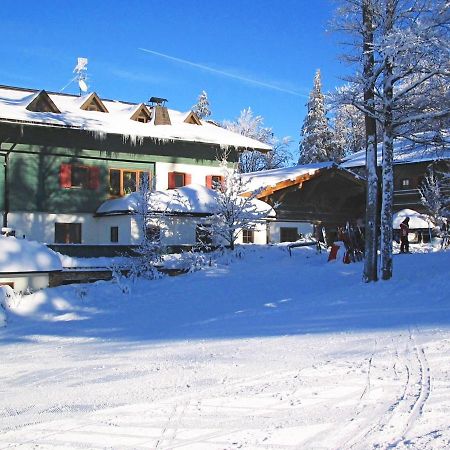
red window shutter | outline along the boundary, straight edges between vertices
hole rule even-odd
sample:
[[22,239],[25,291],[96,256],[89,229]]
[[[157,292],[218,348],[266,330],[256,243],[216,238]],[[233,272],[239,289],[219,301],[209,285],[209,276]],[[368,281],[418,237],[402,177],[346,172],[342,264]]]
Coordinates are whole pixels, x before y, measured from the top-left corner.
[[100,186],[100,168],[96,166],[94,166],[89,168],[89,188],[95,190],[97,190]]
[[71,186],[71,165],[69,164],[61,164],[60,169],[60,187],[65,188],[70,188]]
[[185,185],[188,185],[192,183],[192,178],[191,174],[185,173]]
[[175,187],[175,173],[173,172],[169,172],[168,175],[168,189],[174,189]]
[[212,177],[211,175],[207,175],[206,178],[206,187],[210,189],[212,188]]

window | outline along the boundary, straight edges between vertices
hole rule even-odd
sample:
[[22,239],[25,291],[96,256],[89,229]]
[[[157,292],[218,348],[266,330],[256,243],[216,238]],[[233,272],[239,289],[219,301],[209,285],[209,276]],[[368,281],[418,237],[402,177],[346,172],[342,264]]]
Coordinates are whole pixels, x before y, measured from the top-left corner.
[[212,244],[212,238],[210,229],[205,225],[197,225],[196,228],[196,242],[202,246],[208,246]]
[[95,190],[99,188],[100,184],[100,168],[95,166],[89,166],[74,164],[62,164],[60,167],[60,187],[67,189],[91,189]]
[[169,172],[168,175],[168,188],[171,189],[182,187],[191,183],[191,175],[186,173],[176,172]]
[[150,120],[148,116],[143,114],[141,114],[137,117],[136,121],[143,123],[146,123],[150,121],[148,120]]
[[89,176],[90,174],[89,167],[83,166],[72,166],[71,175],[71,187],[87,188],[89,185]]
[[110,241],[113,243],[117,243],[119,240],[119,227],[117,226],[114,226],[110,227]]
[[55,223],[55,243],[76,244],[81,244],[81,223]]
[[108,111],[103,103],[96,93],[91,93],[85,101],[80,107],[80,109],[87,111],[95,111],[99,112],[108,113]]
[[185,185],[185,174],[183,173],[175,173],[174,175],[175,187],[181,187]]
[[149,242],[153,242],[157,243],[160,242],[160,231],[161,231],[160,227],[153,225],[148,225],[146,228],[146,237]]
[[41,90],[35,97],[26,107],[27,110],[37,112],[42,112],[61,113],[49,96],[45,90]]
[[149,182],[150,180],[150,174],[147,172],[137,170],[117,169],[110,169],[109,174],[109,191],[110,195],[115,196],[122,196],[130,193],[139,190],[139,187],[144,179]]
[[223,177],[218,175],[209,175],[207,176],[206,177],[206,187],[210,188],[211,189],[219,189],[223,182]]
[[250,230],[244,229],[243,232],[243,243],[247,244],[250,243],[254,243],[254,230]]
[[410,179],[406,178],[407,179],[402,179],[401,182],[401,188],[404,189],[409,189],[410,187]]
[[297,240],[298,239],[298,235],[297,228],[295,227],[280,227],[280,242],[293,242]]

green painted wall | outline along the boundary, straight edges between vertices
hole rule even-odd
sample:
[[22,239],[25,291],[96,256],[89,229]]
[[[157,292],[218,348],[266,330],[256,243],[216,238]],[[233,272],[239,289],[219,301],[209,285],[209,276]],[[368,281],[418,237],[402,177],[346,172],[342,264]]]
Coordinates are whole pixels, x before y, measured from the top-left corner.
[[[43,152],[36,154],[13,152],[10,157],[9,167],[10,205],[10,211],[39,211],[57,213],[69,213],[82,212],[93,213],[101,203],[109,198],[109,168],[125,168],[148,171],[154,173],[154,163],[132,162],[134,163],[112,160],[99,160],[76,156],[69,157],[65,156],[52,156]],[[100,185],[99,189],[65,188],[60,187],[60,168],[62,163],[67,163],[91,166],[96,166],[100,168]]]
[[[189,164],[214,166],[219,164],[216,160],[219,148],[217,145],[188,142],[164,142],[147,139],[134,144],[119,135],[111,135],[101,138],[90,132],[62,127],[48,127],[25,124],[1,122],[0,127],[0,138],[1,154],[13,148],[9,158],[8,177],[10,190],[9,201],[9,212],[24,211],[31,212],[38,211],[56,213],[94,213],[100,204],[109,198],[109,168],[118,168],[144,170],[155,173],[155,163],[160,162],[176,164]],[[62,163],[68,163],[100,167],[100,186],[98,190],[74,188],[61,188],[59,178],[60,168]],[[4,178],[3,157],[0,157],[0,210],[4,210]],[[231,160],[235,160],[237,153],[231,153]]]

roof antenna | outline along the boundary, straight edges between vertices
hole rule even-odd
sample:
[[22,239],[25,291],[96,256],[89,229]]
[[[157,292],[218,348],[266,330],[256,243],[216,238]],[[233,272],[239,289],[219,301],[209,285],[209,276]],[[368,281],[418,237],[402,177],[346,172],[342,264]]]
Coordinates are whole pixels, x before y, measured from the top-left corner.
[[88,86],[86,82],[87,78],[87,72],[88,58],[78,57],[77,61],[77,65],[75,67],[73,71],[76,75],[75,77],[78,82],[78,84],[80,91],[79,95],[81,96],[83,92],[84,93],[88,91]]

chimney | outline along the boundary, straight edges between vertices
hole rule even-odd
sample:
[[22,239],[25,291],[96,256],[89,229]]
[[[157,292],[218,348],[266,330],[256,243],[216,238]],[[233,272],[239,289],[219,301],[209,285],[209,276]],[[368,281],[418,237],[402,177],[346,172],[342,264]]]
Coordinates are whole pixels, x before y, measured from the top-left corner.
[[151,97],[149,101],[151,102],[151,107],[154,111],[154,125],[171,125],[171,122],[167,107],[165,106],[165,102],[167,102],[167,99],[155,97]]

